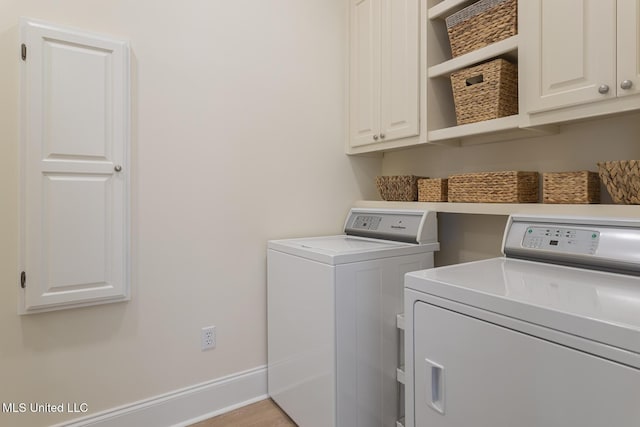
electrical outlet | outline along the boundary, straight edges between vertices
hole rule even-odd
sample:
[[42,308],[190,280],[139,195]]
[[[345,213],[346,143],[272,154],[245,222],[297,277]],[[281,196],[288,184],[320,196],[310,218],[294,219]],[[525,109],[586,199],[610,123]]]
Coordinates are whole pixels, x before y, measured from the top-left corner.
[[201,330],[201,350],[203,351],[215,348],[216,344],[216,331],[215,326],[210,326],[208,327],[203,327]]

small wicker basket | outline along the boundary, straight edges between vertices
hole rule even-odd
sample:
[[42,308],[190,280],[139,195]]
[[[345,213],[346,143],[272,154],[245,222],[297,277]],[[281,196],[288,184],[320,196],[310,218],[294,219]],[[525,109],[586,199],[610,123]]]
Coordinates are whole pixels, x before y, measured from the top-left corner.
[[437,178],[435,179],[418,179],[418,201],[425,202],[444,202],[448,201],[448,179]]
[[468,173],[450,176],[448,182],[448,202],[506,203],[534,203],[538,201],[538,172],[505,171],[499,172]]
[[614,203],[619,204],[640,204],[640,160],[628,160],[626,161],[610,161],[597,163],[599,170],[599,175],[607,190],[611,196]]
[[569,204],[579,204],[600,203],[600,181],[597,173],[588,171],[578,171],[576,172],[549,172],[543,173],[543,202],[554,204],[562,203]]
[[510,37],[517,34],[517,0],[480,0],[446,18],[446,24],[453,57],[469,52]]
[[451,78],[457,122],[459,125],[493,119],[518,114],[518,77],[517,66],[503,59],[499,58],[473,67],[460,70],[451,74]]
[[421,177],[410,175],[405,175],[403,176],[380,176],[376,177],[376,186],[382,199],[386,201],[416,201],[418,193],[417,182]]

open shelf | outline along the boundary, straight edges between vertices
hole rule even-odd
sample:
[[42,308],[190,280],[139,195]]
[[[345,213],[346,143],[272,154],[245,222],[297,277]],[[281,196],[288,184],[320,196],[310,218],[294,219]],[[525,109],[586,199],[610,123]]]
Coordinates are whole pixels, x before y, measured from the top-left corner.
[[482,144],[527,138],[558,133],[559,127],[555,126],[527,127],[529,123],[528,117],[521,114],[457,126],[454,100],[450,78],[451,73],[492,59],[503,58],[514,64],[518,64],[518,54],[520,39],[518,34],[462,55],[452,58],[444,18],[474,3],[474,0],[432,0],[427,11],[428,19],[426,23],[428,34],[432,35],[428,40],[427,51],[427,91],[429,95],[427,99],[427,142],[433,144],[450,144],[459,145]]
[[502,57],[513,63],[517,63],[518,35],[515,35],[509,38],[492,44],[485,47],[454,58],[450,60],[443,62],[428,68],[428,78],[443,77],[449,77],[452,72],[462,69],[486,60],[498,57]]
[[520,128],[521,120],[519,115],[514,115],[495,119],[434,130],[428,132],[428,140],[432,143],[452,143],[479,144],[496,142],[552,134],[558,132],[558,126],[544,126],[533,128]]
[[515,204],[497,203],[453,203],[443,202],[439,203],[425,202],[399,202],[377,201],[357,201],[355,207],[369,208],[420,209],[446,213],[497,215],[523,214],[544,215],[560,215],[606,217],[636,218],[640,217],[640,205],[628,205],[594,204],[589,205],[573,204],[554,204],[532,203]]
[[436,5],[428,9],[428,17],[430,20],[439,19],[444,19],[448,16],[466,7],[478,0],[444,0]]

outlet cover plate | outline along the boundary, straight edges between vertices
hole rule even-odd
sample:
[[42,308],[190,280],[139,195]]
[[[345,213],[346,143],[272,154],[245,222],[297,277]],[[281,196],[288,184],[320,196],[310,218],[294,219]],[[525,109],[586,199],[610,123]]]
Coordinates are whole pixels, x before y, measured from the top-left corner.
[[216,344],[216,331],[215,326],[210,326],[201,328],[201,351],[209,350],[215,348]]

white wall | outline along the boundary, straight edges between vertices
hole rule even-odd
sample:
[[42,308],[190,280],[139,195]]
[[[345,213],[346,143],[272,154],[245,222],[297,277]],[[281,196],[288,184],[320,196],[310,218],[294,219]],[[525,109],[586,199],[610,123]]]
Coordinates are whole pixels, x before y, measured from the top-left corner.
[[[272,238],[339,233],[347,210],[353,200],[375,198],[374,178],[381,170],[379,158],[348,158],[343,154],[346,3],[342,0],[240,0],[132,1],[96,0],[1,0],[0,11],[0,237],[0,402],[87,402],[92,413],[266,364],[266,241]],[[18,16],[25,16],[131,40],[133,56],[133,95],[132,298],[130,302],[19,317],[16,313],[18,283],[17,258],[18,236]],[[61,421],[69,415],[0,415],[0,425],[39,426]],[[199,351],[199,328],[216,324],[218,345],[214,351]]]
[[[383,175],[409,174],[438,178],[460,173],[509,170],[551,172],[589,170],[597,171],[597,162],[608,160],[640,159],[640,113],[625,115],[563,125],[558,134],[548,136],[487,144],[464,146],[429,146],[384,154]],[[502,235],[507,217],[499,216],[448,214],[439,214],[439,235],[442,250],[435,257],[436,265],[444,265],[492,257],[499,254]],[[608,193],[602,188],[602,203],[612,203]]]

